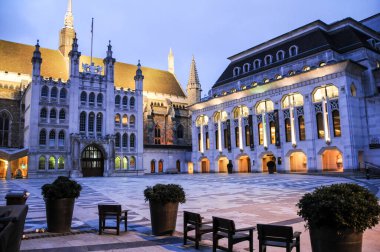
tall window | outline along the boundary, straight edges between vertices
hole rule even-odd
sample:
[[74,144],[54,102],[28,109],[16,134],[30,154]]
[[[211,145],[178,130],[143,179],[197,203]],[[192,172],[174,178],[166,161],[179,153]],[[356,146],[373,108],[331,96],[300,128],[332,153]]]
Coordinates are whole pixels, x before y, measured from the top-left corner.
[[284,51],[280,50],[282,51],[278,51],[276,55],[277,61],[280,61],[284,59],[285,58]]
[[94,106],[95,104],[95,95],[92,91],[89,95],[89,104],[90,106]]
[[299,140],[302,141],[306,140],[305,125],[304,118],[303,116],[299,116],[298,118],[299,134]]
[[40,117],[42,120],[46,120],[47,116],[47,109],[46,108],[42,108],[40,112]]
[[41,90],[41,97],[43,98],[47,98],[48,96],[49,88],[47,86],[43,86]]
[[64,159],[62,156],[58,158],[58,169],[64,169]]
[[89,115],[88,126],[88,130],[90,134],[93,134],[94,133],[94,129],[95,115],[92,111]]
[[264,143],[264,135],[263,128],[263,124],[261,121],[258,125],[258,131],[259,141],[259,145],[263,145]]
[[64,88],[63,87],[60,91],[60,98],[61,100],[65,100],[67,96],[67,90]]
[[122,146],[123,148],[127,148],[128,144],[128,137],[127,133],[124,133],[122,137]]
[[206,138],[206,150],[209,150],[210,146],[209,133],[210,132],[206,132],[205,136]]
[[127,126],[128,120],[128,118],[126,114],[124,114],[122,120],[122,124],[124,127]]
[[58,91],[57,87],[53,87],[51,90],[51,94],[50,95],[51,99],[57,99]]
[[340,117],[339,111],[338,110],[334,110],[332,113],[333,122],[334,136],[335,137],[340,137],[341,135]]
[[43,129],[40,131],[39,140],[39,144],[42,145],[46,145],[46,131],[47,130]]
[[224,148],[228,148],[228,129],[224,129]]
[[51,130],[49,134],[49,146],[53,147],[54,145],[55,147],[55,131],[53,130]]
[[272,63],[272,56],[271,55],[267,55],[266,57],[265,55],[264,61],[265,65],[268,65]]
[[290,120],[291,119],[287,118],[285,120],[285,130],[286,142],[291,142],[291,125]]
[[7,147],[9,143],[9,139],[10,123],[10,118],[8,113],[4,112],[3,111],[0,115],[0,146],[2,146]]
[[294,45],[290,47],[289,52],[290,57],[296,56],[298,52],[298,50],[297,46]]
[[123,157],[123,169],[128,169],[128,158],[127,157]]
[[317,125],[317,131],[318,137],[319,139],[323,139],[325,134],[324,130],[323,121],[323,117],[322,113],[317,113],[316,117]]
[[96,122],[96,132],[99,134],[103,133],[102,132],[102,122],[103,118],[102,113],[99,112],[97,115]]
[[275,122],[271,121],[270,124],[270,130],[271,140],[271,144],[275,144],[276,142],[276,131]]
[[216,149],[219,149],[219,145],[218,136],[219,132],[218,134],[218,130],[215,130],[215,145]]
[[124,96],[122,102],[123,108],[126,109],[128,105],[128,100],[127,96]]
[[80,124],[79,126],[80,132],[85,132],[86,130],[86,112],[82,111],[84,112],[81,112],[80,117]]
[[120,99],[121,99],[119,95],[116,95],[115,98],[115,106],[118,107],[120,106]]
[[180,124],[177,128],[177,137],[178,139],[182,139],[183,137],[183,126],[181,125]]
[[161,131],[159,126],[157,125],[156,124],[154,131],[154,143],[157,144],[161,144]]
[[254,65],[254,69],[256,69],[260,68],[260,60],[256,59],[253,64]]
[[135,105],[135,99],[136,98],[132,97],[130,99],[130,108],[133,109],[134,109]]
[[121,165],[121,160],[119,156],[118,155],[115,159],[115,169],[120,169]]
[[235,146],[238,147],[239,147],[239,127],[235,127]]
[[130,117],[130,127],[133,127],[131,128],[135,127],[135,117],[136,116],[132,115]]
[[59,120],[64,121],[65,119],[65,110],[63,109],[61,109],[59,113]]
[[120,133],[116,133],[115,140],[115,146],[119,148],[120,146],[120,137],[121,139]]
[[133,156],[131,156],[130,161],[130,167],[131,169],[135,169],[136,167],[135,157]]
[[115,125],[117,126],[121,125],[120,124],[121,117],[120,119],[120,114],[116,114],[115,117]]
[[135,135],[133,134],[131,134],[130,139],[130,148],[135,148]]
[[58,135],[58,146],[63,147],[65,143],[64,144],[65,140],[65,134],[63,130],[61,130]]
[[87,93],[84,91],[82,91],[80,98],[81,100],[81,104],[84,105],[86,104],[87,100]]
[[55,122],[56,118],[57,118],[56,111],[57,110],[53,109],[50,111],[50,122]]
[[250,130],[249,125],[246,125],[245,128],[245,144],[246,146],[250,146],[251,142],[250,144]]
[[45,170],[46,159],[45,156],[40,156],[39,160],[38,169],[41,170]]
[[102,106],[103,100],[103,96],[100,92],[97,96],[97,106],[100,107]]
[[54,156],[50,156],[48,164],[48,169],[50,170],[55,169],[55,165],[56,161]]

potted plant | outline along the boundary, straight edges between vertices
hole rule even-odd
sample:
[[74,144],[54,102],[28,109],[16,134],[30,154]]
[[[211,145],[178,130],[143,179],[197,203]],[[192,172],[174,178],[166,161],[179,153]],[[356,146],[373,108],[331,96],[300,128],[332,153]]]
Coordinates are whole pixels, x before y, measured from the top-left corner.
[[306,221],[306,226],[310,231],[311,244],[313,252],[331,251],[338,252],[360,252],[362,247],[362,235],[365,230],[374,226],[379,222],[380,212],[380,208],[377,197],[365,188],[355,184],[345,183],[319,187],[314,191],[304,195],[297,204],[299,211],[296,213]]
[[57,233],[70,232],[71,225],[74,206],[75,198],[78,198],[82,189],[81,185],[65,176],[60,176],[51,184],[46,184],[42,186],[42,194],[44,198],[46,208],[47,228],[48,231]]
[[174,184],[157,184],[152,187],[148,186],[144,191],[145,201],[149,201],[151,218],[152,230],[153,235],[158,235],[171,234],[175,231],[178,208],[178,205],[186,202],[186,198],[185,193],[183,189],[180,185]]

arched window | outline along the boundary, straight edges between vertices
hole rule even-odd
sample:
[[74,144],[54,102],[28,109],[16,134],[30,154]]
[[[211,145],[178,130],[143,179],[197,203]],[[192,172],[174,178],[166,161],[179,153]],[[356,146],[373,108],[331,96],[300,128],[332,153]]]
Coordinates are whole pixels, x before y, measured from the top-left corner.
[[103,102],[103,96],[100,92],[97,96],[97,106],[100,107],[102,106]]
[[277,61],[281,61],[284,60],[285,56],[285,54],[283,50],[281,50],[277,52],[276,55]]
[[61,100],[65,100],[67,96],[67,90],[64,88],[63,87],[60,91],[60,98]]
[[154,143],[157,144],[161,144],[161,131],[159,126],[157,125],[156,124],[154,131]]
[[135,135],[132,133],[130,137],[130,148],[135,148]]
[[163,164],[164,164],[163,160],[159,160],[158,167],[158,172],[161,173],[163,172]]
[[127,157],[123,157],[123,169],[128,169],[128,158]]
[[298,47],[294,45],[290,47],[289,50],[289,56],[292,57],[297,55],[298,53]]
[[60,121],[64,121],[65,119],[65,110],[63,109],[61,109],[59,113],[59,119]]
[[306,140],[305,124],[304,119],[304,115],[303,117],[302,115],[298,117],[298,121],[299,133],[299,140],[302,141]]
[[47,130],[43,129],[40,131],[39,138],[39,144],[42,145],[46,145],[46,131]]
[[41,98],[47,98],[48,97],[49,89],[46,85],[44,85],[41,90]]
[[120,99],[121,99],[119,95],[116,95],[115,98],[115,106],[118,107],[120,106]]
[[340,118],[340,114],[338,110],[334,110],[332,113],[333,124],[334,136],[335,137],[341,137],[341,133]]
[[309,71],[311,69],[310,66],[304,66],[302,70],[304,72]]
[[86,104],[87,100],[87,94],[84,90],[83,92],[82,90],[80,98],[81,100],[81,104],[84,105]]
[[270,100],[261,100],[263,101],[259,101],[256,106],[256,114],[262,114],[268,112],[272,112],[274,109],[274,103]]
[[58,95],[58,91],[57,87],[54,87],[51,89],[50,98],[55,100],[55,98],[56,100]]
[[[316,88],[313,93],[313,102],[320,102],[326,99],[328,97],[330,99],[336,98],[339,97],[339,91],[337,87],[333,85],[326,85],[328,86],[324,86]],[[325,96],[327,95],[327,97]]]
[[234,77],[239,75],[240,73],[240,68],[239,67],[235,67],[233,70],[233,75]]
[[118,155],[115,159],[115,169],[120,169],[121,167],[121,160],[119,156]]
[[317,126],[317,130],[318,138],[320,139],[324,138],[325,132],[324,133],[323,121],[323,117],[322,113],[317,113],[316,116]]
[[290,118],[286,118],[285,121],[285,136],[286,142],[291,142],[291,127]]
[[177,128],[177,137],[178,139],[182,139],[183,138],[184,130],[183,126],[180,124]]
[[61,130],[58,135],[58,145],[59,147],[63,147],[65,143],[65,134],[63,130]]
[[263,81],[263,83],[269,83],[269,79],[268,78],[264,78]]
[[251,143],[250,134],[250,130],[249,125],[246,125],[245,128],[245,144],[246,146],[250,146],[251,145],[250,141]]
[[127,96],[124,96],[122,102],[123,108],[126,109],[128,105],[128,100]]
[[295,75],[296,72],[294,70],[290,70],[288,73],[289,76],[291,76]]
[[136,116],[132,115],[130,117],[130,127],[133,127],[131,128],[135,127],[135,117]]
[[55,130],[51,130],[49,134],[49,146],[53,147],[54,145],[55,147]]
[[80,123],[79,128],[80,132],[85,132],[86,130],[86,112],[82,111],[84,112],[81,112],[80,117]]
[[135,99],[136,98],[132,97],[130,99],[130,108],[133,109],[134,109],[135,105]]
[[260,63],[261,63],[259,59],[256,59],[253,63],[254,69],[256,69],[260,68]]
[[127,133],[124,133],[122,137],[122,146],[123,148],[127,148],[128,146],[128,137]]
[[89,95],[89,104],[90,106],[94,106],[95,104],[95,95],[92,91]]
[[266,55],[264,59],[265,66],[266,65],[268,65],[272,63],[272,56],[270,55]]
[[323,61],[319,63],[320,68],[321,67],[326,66],[326,62],[323,62]]
[[4,111],[1,113],[0,114],[0,146],[4,147],[8,147],[9,143],[10,143],[9,139],[10,131],[10,117],[8,113]]
[[270,132],[271,140],[271,144],[275,144],[276,142],[276,130],[275,123],[276,122],[272,121],[270,123]]
[[115,146],[118,148],[120,148],[120,139],[121,141],[120,137],[121,139],[120,133],[116,133],[115,138]]
[[64,169],[64,166],[65,162],[63,157],[61,155],[58,159],[58,169]]
[[56,161],[55,157],[54,156],[50,156],[48,164],[48,169],[50,170],[55,169]]
[[89,115],[88,126],[88,130],[90,134],[93,134],[94,132],[95,115],[93,112],[92,112],[90,112]]
[[276,80],[278,80],[282,78],[283,77],[279,74],[276,74],[274,78]]
[[151,173],[155,173],[155,169],[156,161],[155,160],[151,160]]
[[357,93],[356,88],[354,84],[351,84],[350,88],[351,94],[353,97],[356,97]]
[[97,135],[101,135],[102,131],[102,122],[103,118],[102,113],[99,112],[97,115],[96,122],[96,132],[99,134]]
[[283,96],[282,101],[282,107],[283,109],[287,109],[291,107],[299,107],[304,105],[304,101],[303,96],[299,93],[293,93]]
[[115,124],[116,126],[120,126],[120,122],[121,118],[120,120],[120,114],[116,114],[115,117]]
[[131,169],[135,169],[136,167],[135,157],[133,156],[131,156],[130,161],[130,167]]
[[263,123],[261,122],[259,123],[258,124],[258,131],[259,141],[259,145],[263,145],[264,143],[264,136],[263,127]]
[[47,109],[46,108],[42,108],[40,112],[40,117],[42,120],[46,120],[47,116]]
[[40,156],[39,160],[38,169],[41,170],[45,170],[46,168],[46,160],[45,156]]
[[57,117],[56,113],[56,109],[52,109],[50,112],[50,122],[55,122],[55,121]]
[[126,114],[124,114],[122,120],[122,124],[123,126],[127,126],[128,120],[128,118]]
[[249,72],[250,68],[250,64],[249,63],[245,63],[243,66],[243,73],[245,73]]

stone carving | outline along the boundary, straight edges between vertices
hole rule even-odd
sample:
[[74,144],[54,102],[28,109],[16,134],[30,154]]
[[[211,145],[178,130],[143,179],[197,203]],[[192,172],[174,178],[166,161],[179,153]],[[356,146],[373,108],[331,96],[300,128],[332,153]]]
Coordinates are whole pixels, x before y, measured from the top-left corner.
[[94,63],[89,64],[83,63],[82,62],[82,66],[83,72],[93,74],[99,74],[99,76],[102,72],[102,69],[104,69],[100,66],[95,66]]

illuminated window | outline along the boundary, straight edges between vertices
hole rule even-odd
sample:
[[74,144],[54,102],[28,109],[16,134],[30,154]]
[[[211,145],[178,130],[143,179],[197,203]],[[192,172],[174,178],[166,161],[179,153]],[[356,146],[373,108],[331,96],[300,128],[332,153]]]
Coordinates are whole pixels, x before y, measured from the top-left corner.
[[209,134],[210,133],[206,132],[206,150],[209,150],[210,146]]
[[127,126],[128,120],[128,118],[126,114],[124,114],[122,120],[122,124],[123,126]]
[[251,143],[249,142],[251,141],[250,136],[250,130],[249,125],[246,125],[245,128],[245,144],[246,146],[250,146]]
[[270,128],[271,140],[271,144],[275,144],[276,142],[276,131],[275,122],[271,121],[273,122],[270,122]]
[[263,83],[269,83],[269,79],[265,78],[264,80],[263,78]]
[[198,133],[198,151],[201,151],[201,133]]
[[339,97],[339,91],[337,87],[333,85],[327,85],[329,86],[325,86],[319,87],[314,90],[313,97],[313,102],[320,102],[327,97],[330,99],[331,99]]
[[294,108],[295,107],[303,106],[304,104],[303,96],[301,94],[297,93],[292,93],[294,94],[289,94],[284,96],[282,100],[282,108],[285,109],[289,108],[291,104]]
[[244,106],[239,106],[234,108],[233,111],[234,120],[235,119],[237,119],[241,117],[248,117],[249,113],[249,111],[248,107],[243,105]]
[[320,62],[319,65],[321,67],[326,66],[326,63],[324,62]]
[[272,112],[274,109],[274,105],[272,101],[270,100],[264,100],[259,102],[258,102],[256,106],[256,114],[261,114],[265,112]]
[[247,89],[247,85],[246,87],[245,85],[240,88],[243,90]]
[[41,170],[45,170],[46,160],[45,156],[40,156],[39,160],[38,169]]
[[224,90],[223,95],[227,95],[227,92],[225,91]]
[[231,89],[230,93],[234,93],[238,91],[236,90],[238,89],[234,88],[232,89]]
[[259,141],[259,145],[263,145],[264,143],[264,135],[263,128],[263,124],[261,121],[258,125],[258,131]]
[[56,162],[55,157],[51,156],[50,156],[48,164],[48,169],[50,170],[55,169],[55,164]]
[[58,159],[58,169],[64,169],[64,166],[65,162],[63,157],[61,155]]
[[115,97],[115,106],[118,107],[120,106],[120,97],[121,96],[117,95]]
[[275,79],[278,80],[282,78],[282,76],[278,74],[276,76],[275,74]]
[[325,135],[323,123],[323,117],[322,113],[317,113],[316,117],[317,123],[317,131],[318,137],[319,139],[323,139]]
[[291,127],[290,118],[286,118],[285,121],[285,130],[286,142],[291,142]]
[[255,87],[259,84],[257,82],[253,82],[252,85],[252,87]]
[[304,115],[303,117],[302,115],[298,117],[299,134],[299,140],[302,141],[306,140],[305,124],[304,119]]
[[288,73],[289,76],[295,75],[295,71],[294,70],[290,70]]
[[311,68],[308,66],[304,66],[302,70],[304,72],[309,71]]
[[[130,163],[130,167],[131,169],[135,169],[136,167],[135,157],[133,156],[131,156]],[[162,165],[163,162],[164,161],[160,161]]]
[[334,110],[332,113],[333,122],[334,136],[335,137],[341,137],[341,133],[340,118],[340,114],[338,110]]
[[115,117],[115,125],[118,126],[120,125],[121,117],[120,119],[120,114],[116,114]]
[[356,97],[357,93],[356,88],[354,84],[351,84],[350,88],[351,94],[353,97]]
[[125,157],[123,159],[123,169],[128,169],[128,159],[129,158]]
[[118,155],[115,159],[115,169],[120,169],[121,165],[121,160],[119,156]]
[[120,144],[121,138],[120,140],[121,136],[120,133],[116,133],[115,136],[115,147],[116,147],[120,148]]
[[136,116],[132,115],[130,117],[130,127],[134,128],[135,126],[135,117]]

